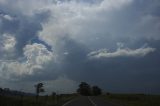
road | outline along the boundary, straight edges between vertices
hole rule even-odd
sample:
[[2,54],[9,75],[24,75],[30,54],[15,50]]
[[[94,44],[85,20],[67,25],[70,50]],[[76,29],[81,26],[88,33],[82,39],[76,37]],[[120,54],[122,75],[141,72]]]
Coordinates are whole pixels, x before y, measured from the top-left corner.
[[110,103],[106,101],[101,98],[97,97],[93,97],[89,96],[91,97],[84,96],[80,96],[80,97],[74,99],[70,101],[63,105],[64,106],[120,106],[112,103]]

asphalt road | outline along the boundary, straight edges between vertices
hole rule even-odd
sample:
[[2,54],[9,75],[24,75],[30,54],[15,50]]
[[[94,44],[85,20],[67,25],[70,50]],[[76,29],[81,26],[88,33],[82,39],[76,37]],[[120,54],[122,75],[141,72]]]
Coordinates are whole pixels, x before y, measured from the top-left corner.
[[64,106],[120,106],[112,103],[110,103],[106,101],[101,98],[97,97],[90,97],[92,96],[88,97],[86,96],[83,96],[76,98],[70,101],[63,105]]

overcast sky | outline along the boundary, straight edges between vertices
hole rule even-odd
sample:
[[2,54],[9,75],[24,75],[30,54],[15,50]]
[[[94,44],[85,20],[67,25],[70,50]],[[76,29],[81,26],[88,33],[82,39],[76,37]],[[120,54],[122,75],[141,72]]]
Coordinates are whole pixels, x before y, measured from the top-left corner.
[[78,85],[81,81],[85,81],[93,85],[97,85],[105,91],[113,92],[146,93],[160,94],[160,0],[0,0],[0,87],[4,88],[8,87],[12,89],[21,90],[29,92],[34,92],[34,85],[38,82],[42,82],[45,84],[45,88],[48,93],[55,91],[59,93],[68,93],[76,91]]

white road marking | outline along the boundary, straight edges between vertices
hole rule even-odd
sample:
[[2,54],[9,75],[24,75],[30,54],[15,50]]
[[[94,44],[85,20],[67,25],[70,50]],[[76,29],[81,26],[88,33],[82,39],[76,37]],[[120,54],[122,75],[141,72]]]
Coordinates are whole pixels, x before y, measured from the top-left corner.
[[76,99],[73,99],[67,102],[63,105],[61,106],[66,106],[70,103]]
[[92,99],[88,96],[89,101],[94,105],[92,106],[96,106],[98,105],[94,103]]

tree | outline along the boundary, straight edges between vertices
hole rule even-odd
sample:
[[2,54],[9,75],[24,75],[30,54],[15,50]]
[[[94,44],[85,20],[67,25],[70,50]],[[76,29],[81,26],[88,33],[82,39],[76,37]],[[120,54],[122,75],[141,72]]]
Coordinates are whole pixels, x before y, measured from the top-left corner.
[[78,93],[82,95],[87,96],[91,95],[91,90],[90,85],[85,82],[81,82],[81,84],[80,84],[78,89],[77,90]]
[[97,96],[102,94],[102,90],[97,86],[93,86],[92,89],[92,91],[93,95]]
[[39,95],[39,93],[44,92],[44,87],[43,89],[44,85],[43,83],[39,83],[35,85],[36,91],[36,101],[38,99]]
[[52,92],[52,97],[55,97],[56,96],[56,92]]
[[0,98],[3,94],[3,90],[4,89],[0,88]]

